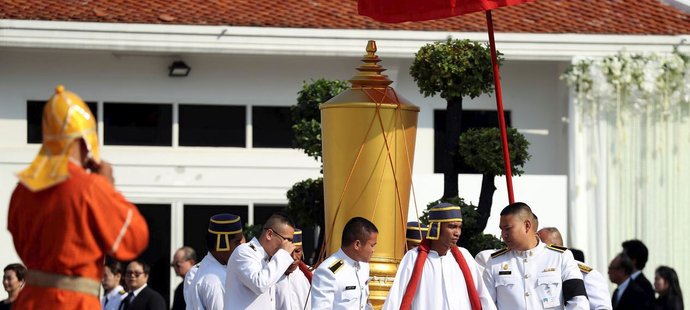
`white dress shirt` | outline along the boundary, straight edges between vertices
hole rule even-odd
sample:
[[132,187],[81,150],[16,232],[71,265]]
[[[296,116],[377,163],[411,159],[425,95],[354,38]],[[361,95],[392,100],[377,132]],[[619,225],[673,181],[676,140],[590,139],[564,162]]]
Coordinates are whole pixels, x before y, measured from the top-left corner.
[[340,248],[339,251],[323,261],[315,271],[312,280],[312,309],[331,309],[335,310],[356,309],[364,309],[368,306],[369,290],[368,286],[369,278],[369,264],[364,262],[358,262],[348,257]]
[[493,254],[487,263],[484,273],[484,279],[487,287],[498,308],[515,310],[526,309],[534,310],[541,309],[568,309],[589,310],[589,303],[585,295],[576,294],[569,300],[564,300],[563,288],[564,282],[570,280],[569,285],[577,285],[580,290],[584,291],[582,274],[571,252],[567,250],[559,250],[551,246],[548,247],[540,241],[535,248],[526,251],[508,250],[502,250]]
[[578,266],[581,270],[590,305],[590,310],[611,310],[612,306],[609,291],[608,283],[601,273],[584,263],[578,261]]
[[310,282],[301,270],[298,268],[288,275],[283,275],[276,285],[276,309],[283,310],[311,310],[310,287]]
[[194,297],[192,295],[191,285],[199,268],[199,263],[198,263],[189,269],[184,278],[183,283],[183,294],[187,310],[191,309],[189,305],[191,301]]
[[191,310],[222,310],[224,303],[225,284],[226,276],[226,267],[216,260],[209,252],[198,265],[193,281],[189,286],[189,292],[190,300],[186,304],[186,309]]
[[227,265],[226,272],[226,277],[224,303],[224,309],[228,310],[239,309],[255,309],[260,310],[275,309],[275,285],[287,269],[294,261],[290,253],[282,249],[278,250],[273,257],[269,257],[255,237],[250,242],[239,245],[233,252]]
[[127,293],[122,286],[119,285],[113,289],[102,297],[101,298],[101,310],[118,310],[120,305],[127,295]]
[[[412,301],[411,309],[458,310],[471,310],[471,305],[464,276],[450,249],[445,255],[441,256],[435,251],[431,250],[428,254],[415,295]],[[395,279],[383,307],[384,310],[399,310],[419,253],[416,248],[407,252],[398,267]],[[467,250],[460,247],[461,252],[471,272],[473,281],[481,302],[483,310],[495,310],[496,308],[490,295],[484,284],[480,268]]]

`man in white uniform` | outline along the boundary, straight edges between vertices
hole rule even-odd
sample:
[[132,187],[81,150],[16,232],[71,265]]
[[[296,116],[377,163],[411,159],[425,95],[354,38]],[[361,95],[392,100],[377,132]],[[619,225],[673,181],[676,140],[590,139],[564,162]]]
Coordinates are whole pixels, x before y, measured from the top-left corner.
[[292,241],[294,230],[294,224],[289,218],[281,214],[273,214],[264,225],[262,233],[259,238],[254,238],[249,242],[238,246],[232,254],[227,265],[224,302],[224,309],[228,310],[239,309],[255,309],[260,310],[275,309],[275,285],[283,274],[294,261],[291,255],[295,247]]
[[[462,216],[460,207],[447,203],[441,203],[429,209],[429,232],[424,241],[416,248],[407,252],[398,267],[395,279],[382,309],[388,310],[409,309],[433,309],[437,310],[452,309],[478,309],[491,310],[496,308],[483,282],[481,272],[471,254],[465,249],[456,245],[461,234]],[[418,265],[417,261],[423,259],[423,265]],[[422,267],[417,270],[416,265]]]
[[[608,284],[602,274],[583,262],[577,261],[578,266],[582,274],[584,283],[589,301],[591,310],[611,310],[612,308],[609,291]],[[559,246],[563,246],[563,240],[561,235],[557,228],[553,227],[546,227],[538,230],[538,235],[542,242]]]
[[196,267],[196,272],[188,288],[188,295],[192,298],[186,299],[186,309],[191,310],[202,310],[207,309],[222,310],[224,307],[224,299],[226,276],[226,265],[233,251],[241,244],[245,243],[245,239],[242,233],[242,224],[239,216],[230,214],[218,214],[211,217],[209,223],[206,235],[206,245],[209,252]]
[[508,247],[492,254],[486,266],[484,273],[484,279],[487,287],[498,308],[514,310],[525,309],[571,309],[588,310],[589,306],[583,281],[582,275],[570,251],[558,246],[547,246],[539,240],[536,234],[536,218],[527,204],[519,202],[508,205],[502,210],[499,225],[503,239]]
[[295,245],[295,249],[292,254],[294,262],[280,279],[276,285],[276,309],[297,310],[311,309],[310,290],[312,275],[307,266],[302,261],[303,254],[302,239],[302,230],[295,229],[293,240],[293,244]]
[[369,262],[374,251],[378,235],[378,230],[374,224],[368,220],[360,217],[356,217],[349,220],[344,227],[342,237],[340,249],[321,263],[315,272],[312,284],[312,309],[331,309],[335,310],[358,309],[363,309],[371,307],[368,302],[369,294],[368,284],[369,280]]

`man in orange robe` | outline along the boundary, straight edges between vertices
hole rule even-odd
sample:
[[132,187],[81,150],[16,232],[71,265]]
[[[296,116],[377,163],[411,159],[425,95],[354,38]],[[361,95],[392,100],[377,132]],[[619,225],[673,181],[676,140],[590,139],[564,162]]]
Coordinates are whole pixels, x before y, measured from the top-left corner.
[[18,174],[19,182],[11,198],[8,217],[8,228],[12,235],[16,251],[29,270],[26,276],[26,285],[13,307],[20,309],[100,309],[99,294],[105,255],[124,261],[136,258],[148,245],[148,228],[145,220],[134,205],[130,203],[114,188],[111,165],[100,160],[95,119],[90,110],[76,94],[64,90],[63,86],[57,86],[55,95],[45,104],[42,121],[43,137],[42,148],[30,167]]

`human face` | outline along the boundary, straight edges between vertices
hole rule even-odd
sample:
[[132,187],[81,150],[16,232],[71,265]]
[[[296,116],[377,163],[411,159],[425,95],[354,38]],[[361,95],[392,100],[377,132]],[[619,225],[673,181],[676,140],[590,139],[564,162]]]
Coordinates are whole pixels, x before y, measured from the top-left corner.
[[144,273],[143,266],[137,262],[133,262],[128,265],[125,276],[125,280],[129,288],[133,291],[140,288],[147,283],[149,275]]
[[118,286],[120,282],[122,276],[120,273],[116,274],[115,274],[107,267],[105,267],[105,270],[102,279],[102,285],[105,291],[108,292],[112,290]]
[[457,242],[461,234],[461,230],[462,222],[457,221],[455,222],[445,222],[440,224],[439,239],[435,241],[438,242],[442,247],[447,248],[454,246]]
[[263,228],[267,230],[267,238],[270,243],[270,247],[264,247],[269,255],[269,256],[273,256],[281,247],[284,239],[291,242],[294,236],[294,228],[288,225],[282,224],[284,225],[278,225],[274,227]]
[[294,261],[288,268],[285,273],[287,275],[291,273],[297,269],[299,265],[299,264],[302,260],[303,254],[303,247],[300,245],[295,247],[295,249],[292,253],[292,257]]
[[3,286],[5,290],[10,296],[14,293],[12,292],[18,292],[23,287],[24,283],[24,281],[19,281],[16,275],[16,274],[15,270],[6,270],[8,271],[4,271],[3,282]]
[[609,280],[613,283],[617,284],[621,284],[625,279],[625,275],[623,269],[620,265],[620,261],[618,257],[615,257],[610,263],[608,267],[608,272]]
[[657,273],[655,273],[654,286],[655,292],[659,293],[661,295],[666,294],[667,291],[669,287],[668,281],[662,277]]
[[529,234],[530,228],[527,220],[523,220],[519,215],[515,214],[501,216],[499,226],[501,230],[501,237],[509,249],[522,251],[530,249],[532,244],[529,241]]
[[369,239],[365,243],[361,243],[359,240],[355,240],[354,245],[354,249],[357,254],[358,258],[357,260],[363,262],[369,262],[372,256],[376,246],[377,242],[378,233],[374,232],[369,235]]
[[184,277],[191,267],[193,267],[194,262],[190,259],[185,259],[185,254],[183,250],[178,250],[175,254],[171,263],[171,265],[175,272],[177,276]]

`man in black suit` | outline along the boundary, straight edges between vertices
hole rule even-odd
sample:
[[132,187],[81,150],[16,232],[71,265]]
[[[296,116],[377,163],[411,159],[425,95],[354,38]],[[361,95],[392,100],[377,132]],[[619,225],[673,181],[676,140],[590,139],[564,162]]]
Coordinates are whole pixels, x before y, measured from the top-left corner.
[[620,253],[612,260],[608,268],[608,273],[610,281],[617,284],[618,288],[614,292],[611,299],[612,301],[613,310],[642,309],[653,309],[653,304],[644,296],[643,291],[632,279],[631,275],[633,272],[633,264],[631,259],[624,253]]
[[147,283],[150,271],[150,266],[144,262],[139,260],[134,260],[127,267],[125,275],[125,280],[130,291],[127,296],[123,301],[120,307],[121,310],[166,310],[165,302],[162,296],[157,292],[147,286]]
[[644,243],[639,240],[629,240],[622,243],[623,251],[631,260],[633,264],[633,270],[631,277],[634,283],[642,289],[643,295],[653,306],[655,297],[655,292],[652,285],[642,272],[648,259],[648,250]]

